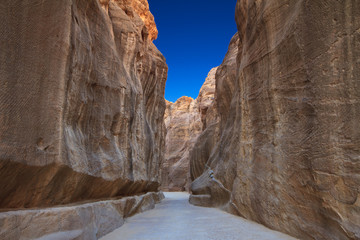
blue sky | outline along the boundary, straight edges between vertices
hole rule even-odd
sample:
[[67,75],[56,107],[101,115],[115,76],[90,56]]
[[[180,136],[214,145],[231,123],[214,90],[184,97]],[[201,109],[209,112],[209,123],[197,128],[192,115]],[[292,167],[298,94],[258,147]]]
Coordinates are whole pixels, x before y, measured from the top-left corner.
[[154,41],[155,44],[165,57],[169,68],[168,77],[165,94],[166,99],[173,102],[182,96],[188,96],[196,98],[201,87],[207,75],[211,68],[220,65],[227,51],[228,45],[232,37],[237,31],[234,17],[236,0],[183,0],[179,1],[165,0],[148,0],[151,12],[153,13],[157,27],[159,31],[158,39]]

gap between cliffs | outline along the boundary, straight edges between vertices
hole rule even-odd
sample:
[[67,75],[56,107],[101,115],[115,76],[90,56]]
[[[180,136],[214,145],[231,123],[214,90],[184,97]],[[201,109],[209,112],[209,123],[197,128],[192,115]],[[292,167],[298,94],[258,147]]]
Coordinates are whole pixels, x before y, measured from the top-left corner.
[[[211,152],[219,138],[220,121],[226,119],[229,109],[228,104],[231,100],[234,89],[232,85],[236,75],[236,62],[237,50],[239,41],[238,34],[235,34],[230,43],[229,49],[222,64],[218,67],[211,69],[202,86],[196,99],[184,96],[180,98],[175,102],[166,101],[166,109],[164,119],[167,131],[165,143],[165,157],[162,164],[161,183],[161,189],[164,191],[190,191],[190,184],[204,172]],[[213,176],[210,169],[209,176]],[[230,191],[224,189],[225,193]]]
[[210,72],[197,99],[182,97],[174,103],[167,102],[165,121],[168,131],[166,137],[167,144],[162,176],[162,186],[164,190],[191,191],[190,203],[201,206],[215,207],[260,223],[272,229],[284,232],[300,239],[360,239],[360,164],[360,134],[359,127],[360,105],[359,57],[360,1],[306,1],[260,0],[254,1],[238,0],[235,12],[238,33],[232,38],[226,55],[221,65]]

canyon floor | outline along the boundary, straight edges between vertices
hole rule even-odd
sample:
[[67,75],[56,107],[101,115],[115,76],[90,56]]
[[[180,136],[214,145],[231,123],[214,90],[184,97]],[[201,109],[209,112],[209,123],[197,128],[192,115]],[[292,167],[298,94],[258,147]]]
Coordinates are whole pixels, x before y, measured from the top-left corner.
[[260,239],[264,240],[295,239],[289,236],[269,229],[261,225],[227,213],[217,209],[211,208],[198,207],[188,204],[189,194],[182,192],[166,192],[165,199],[152,210],[139,214],[126,220],[124,225],[111,233],[100,239],[103,240],[157,240],[161,239],[168,240],[178,239],[185,240],[195,239],[200,240],[224,240],[251,240]]

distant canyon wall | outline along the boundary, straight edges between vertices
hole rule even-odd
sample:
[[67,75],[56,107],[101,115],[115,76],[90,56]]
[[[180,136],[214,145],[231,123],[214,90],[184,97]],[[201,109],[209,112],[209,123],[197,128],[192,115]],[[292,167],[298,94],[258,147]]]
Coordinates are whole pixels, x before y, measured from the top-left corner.
[[160,183],[159,168],[163,157],[165,129],[163,119],[165,108],[164,91],[167,74],[165,59],[151,41],[157,37],[157,30],[146,0],[127,1],[123,0],[98,0],[38,1],[6,0],[0,2],[0,49],[0,83],[0,209],[39,207],[45,207],[82,201],[132,195],[152,191],[157,191]]
[[268,1],[238,0],[236,8],[237,35],[233,38],[224,61],[217,71],[216,78],[215,104],[220,120],[216,127],[208,126],[200,136],[190,156],[191,177],[194,181],[191,186],[192,194],[190,201],[197,205],[218,207],[302,239],[360,239],[360,233],[360,120],[360,61],[360,1]]
[[190,152],[194,146],[196,140],[199,135],[206,126],[206,117],[209,109],[213,103],[215,88],[215,74],[217,68],[213,68],[209,73],[203,85],[200,90],[198,97],[194,99],[184,96],[180,98],[174,103],[167,101],[164,119],[167,131],[165,140],[166,144],[165,157],[161,169],[161,189],[165,191],[189,191],[191,181],[190,178],[190,161],[189,156]]

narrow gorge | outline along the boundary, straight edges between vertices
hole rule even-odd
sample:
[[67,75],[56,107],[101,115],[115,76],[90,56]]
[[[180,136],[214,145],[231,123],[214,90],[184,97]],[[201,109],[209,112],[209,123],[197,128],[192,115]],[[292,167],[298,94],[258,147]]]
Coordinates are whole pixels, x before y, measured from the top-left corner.
[[[135,217],[154,233],[158,228],[171,233],[170,220],[159,218],[172,215],[166,207],[176,207],[173,213],[193,218],[190,212],[203,213],[197,206],[219,209],[230,214],[231,218],[209,210],[206,218],[210,223],[211,213],[224,220],[220,228],[235,232],[202,239],[241,239],[240,227],[240,217],[260,224],[270,229],[284,233],[280,239],[290,239],[285,234],[300,239],[360,239],[360,1],[254,0],[236,0],[235,19],[237,27],[221,65],[210,70],[196,99],[184,96],[173,102],[164,99],[168,68],[165,58],[154,44],[158,31],[147,0],[70,0],[62,1],[40,0],[2,0],[0,7],[0,240],[35,239],[124,239],[125,234],[121,228],[128,220],[136,228],[130,217],[153,208],[159,203],[161,212],[154,215],[158,226],[149,225],[151,213]],[[175,197],[170,204],[161,192],[189,192],[190,209]],[[197,218],[172,224],[189,224],[188,229],[195,231],[202,217]],[[260,227],[265,234],[274,234]],[[181,201],[188,197],[182,193]]]
[[[260,223],[268,227],[302,239],[360,239],[360,133],[359,129],[360,103],[359,59],[360,49],[360,3],[355,1],[254,1],[238,0],[236,8],[236,20],[239,32],[231,39],[228,51],[223,62],[216,70],[214,99],[203,117],[201,109],[195,108],[197,119],[207,120],[201,132],[194,132],[192,124],[182,132],[192,132],[195,138],[185,151],[190,167],[191,190],[190,203],[195,205],[220,208],[226,211]],[[170,134],[175,131],[170,124]],[[183,102],[182,97],[174,105]],[[179,139],[174,145],[178,146]]]
[[167,132],[166,133],[166,147],[164,160],[161,167],[162,173],[162,190],[167,191],[189,191],[191,179],[190,178],[190,150],[193,149],[195,143],[202,130],[206,128],[206,122],[210,122],[209,116],[211,115],[209,109],[213,104],[215,88],[215,79],[216,67],[209,72],[196,100],[186,96],[182,97],[173,103],[166,100],[166,109],[164,119]]

